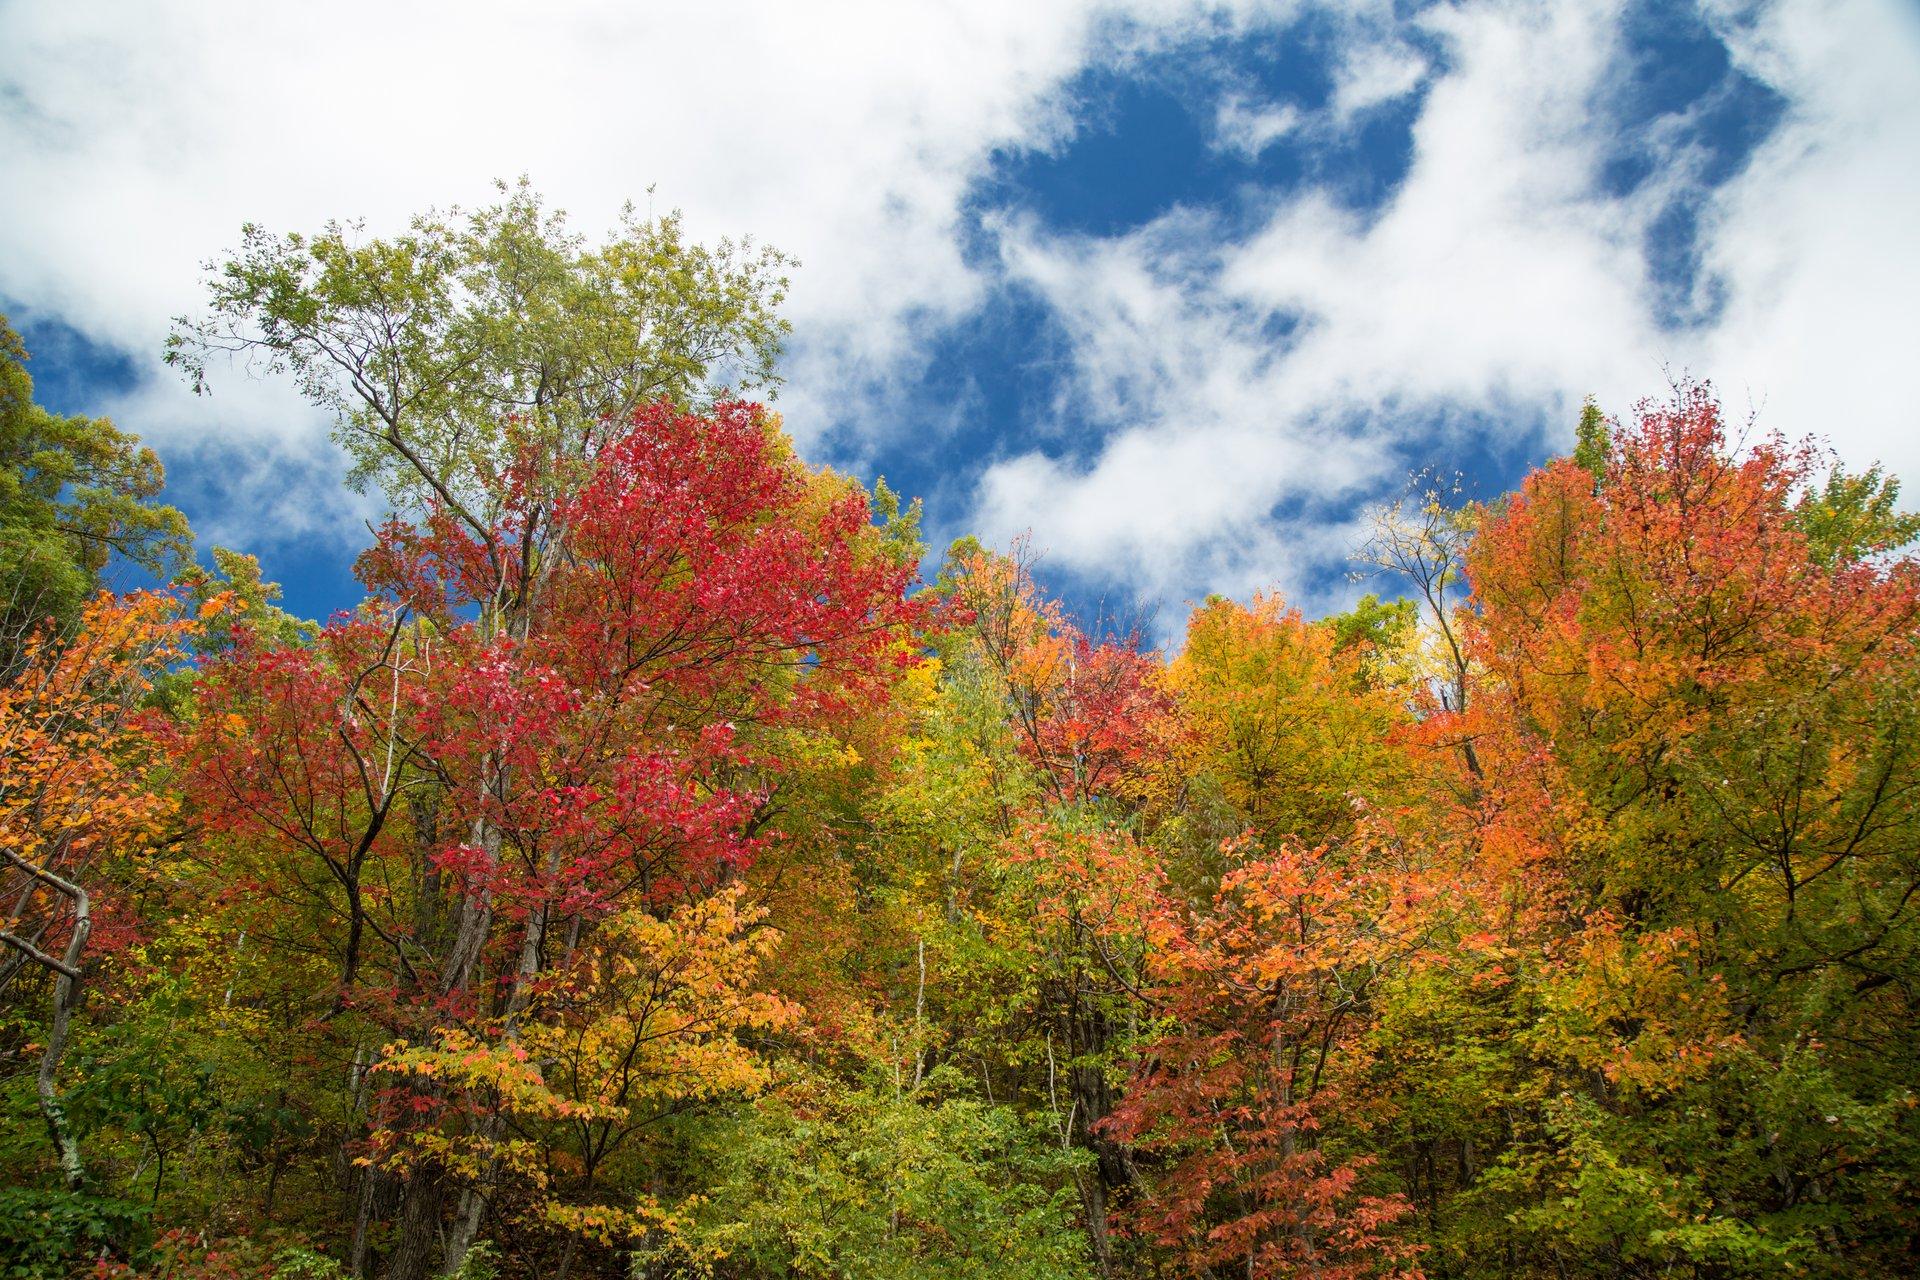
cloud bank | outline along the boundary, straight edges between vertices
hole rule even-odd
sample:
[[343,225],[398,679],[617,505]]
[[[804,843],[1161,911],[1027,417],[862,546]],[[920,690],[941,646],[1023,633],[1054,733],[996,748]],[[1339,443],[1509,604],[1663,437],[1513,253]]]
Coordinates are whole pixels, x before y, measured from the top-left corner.
[[[1905,372],[1920,336],[1920,15],[1897,0],[1799,0],[1687,10],[1595,0],[1460,0],[1399,16],[1396,6],[1078,0],[1074,3],[841,4],[157,6],[129,2],[0,9],[0,298],[24,319],[56,319],[134,358],[144,377],[106,410],[189,464],[219,537],[246,545],[331,531],[354,543],[363,513],[333,496],[323,422],[282,386],[223,379],[213,400],[194,400],[157,362],[168,319],[198,301],[198,264],[233,244],[243,220],[289,230],[359,214],[384,231],[425,205],[485,200],[488,179],[525,173],[591,233],[652,184],[701,237],[752,234],[798,257],[785,413],[808,451],[847,466],[957,475],[931,519],[936,532],[1033,533],[1054,566],[1152,603],[1275,585],[1311,602],[1330,602],[1355,512],[1419,463],[1541,453],[1565,436],[1584,393],[1619,410],[1681,368],[1714,377],[1731,408],[1920,476],[1920,393]],[[1090,70],[1122,80],[1166,64],[1200,69],[1203,150],[1245,173],[1109,235],[1058,225],[1027,202],[982,196],[1008,157],[1066,157],[1103,123],[1084,89]],[[957,332],[1013,298],[1037,304],[1060,355],[1046,390],[982,424],[976,403],[930,399],[925,374]],[[1710,75],[1683,95],[1647,52],[1685,27]],[[1319,88],[1298,94],[1258,73],[1272,51],[1300,52]],[[1375,196],[1339,175],[1386,173]]]
[[[1110,429],[1090,453],[1024,452],[995,464],[982,478],[978,520],[997,535],[1034,523],[1056,558],[1092,575],[1124,574],[1157,599],[1272,584],[1311,597],[1346,551],[1328,532],[1356,498],[1390,490],[1410,464],[1445,463],[1488,445],[1565,439],[1585,393],[1620,411],[1684,370],[1715,378],[1732,413],[1758,408],[1762,426],[1827,436],[1849,459],[1883,458],[1898,475],[1920,476],[1920,393],[1903,370],[1920,344],[1920,19],[1890,6],[1810,4],[1707,14],[1738,70],[1786,99],[1784,118],[1733,180],[1711,186],[1677,119],[1655,120],[1646,132],[1650,176],[1624,191],[1608,180],[1625,128],[1619,121],[1629,13],[1619,4],[1453,5],[1427,11],[1414,25],[1441,63],[1416,111],[1408,175],[1380,208],[1355,209],[1313,185],[1277,198],[1250,234],[1234,238],[1218,217],[1183,209],[1119,238],[1064,237],[1018,220],[1000,229],[1005,270],[1047,299],[1071,334],[1077,401]],[[1251,149],[1415,91],[1427,73],[1419,56],[1356,46],[1320,119],[1233,107],[1237,144]],[[1695,210],[1698,262],[1687,319],[1666,318],[1650,247],[1678,202]]]

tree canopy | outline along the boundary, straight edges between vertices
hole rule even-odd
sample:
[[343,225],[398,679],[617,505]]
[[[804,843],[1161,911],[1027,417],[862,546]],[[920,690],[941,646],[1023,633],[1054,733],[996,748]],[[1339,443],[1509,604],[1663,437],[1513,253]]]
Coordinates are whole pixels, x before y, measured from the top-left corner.
[[[387,240],[336,224],[309,238],[248,230],[169,353],[204,388],[226,354],[284,376],[335,413],[351,464],[392,501],[354,565],[365,599],[321,626],[286,616],[250,556],[196,566],[151,454],[107,423],[37,409],[9,330],[4,435],[7,588],[19,614],[0,702],[0,1271],[18,1277],[793,1278],[1817,1277],[1909,1274],[1920,1246],[1920,526],[1882,469],[1848,470],[1812,443],[1728,427],[1710,385],[1687,382],[1615,419],[1589,401],[1561,457],[1486,505],[1427,475],[1367,518],[1354,558],[1375,591],[1317,620],[1272,594],[1203,600],[1171,649],[1078,622],[1037,580],[1031,548],[958,540],[924,583],[917,506],[800,459],[777,416],[741,393],[773,385],[783,258],[684,242],[677,218],[628,218],[592,248],[522,184],[479,213],[428,214]],[[99,589],[115,555],[172,584],[123,596]]]
[[73,624],[116,557],[166,582],[191,562],[191,536],[184,515],[158,500],[165,474],[156,453],[104,418],[55,414],[35,402],[25,345],[4,317],[0,317],[0,575],[7,593],[0,621],[0,670],[12,671],[29,632],[50,619],[60,626]]

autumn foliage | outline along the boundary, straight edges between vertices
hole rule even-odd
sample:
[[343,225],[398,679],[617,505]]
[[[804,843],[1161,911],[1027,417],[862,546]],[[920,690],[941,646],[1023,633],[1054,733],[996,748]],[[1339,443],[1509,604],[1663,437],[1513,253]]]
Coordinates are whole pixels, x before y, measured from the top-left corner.
[[1201,602],[1172,646],[1079,624],[1040,589],[1031,552],[959,544],[924,586],[912,510],[796,459],[775,417],[725,398],[699,413],[662,402],[594,423],[578,450],[533,417],[508,419],[481,469],[383,524],[358,562],[366,603],[308,631],[273,613],[256,579],[230,594],[102,596],[71,632],[36,631],[0,695],[0,848],[9,868],[0,1046],[16,1069],[4,1149],[30,1274],[739,1277],[1728,1277],[1905,1274],[1916,1261],[1920,941],[1920,576],[1890,482],[1838,469],[1814,447],[1730,429],[1708,387],[1687,384],[1620,423],[1589,415],[1577,460],[1549,461],[1498,502],[1453,508],[1432,492],[1378,512],[1364,562],[1409,573],[1411,597],[1316,620],[1272,595]]

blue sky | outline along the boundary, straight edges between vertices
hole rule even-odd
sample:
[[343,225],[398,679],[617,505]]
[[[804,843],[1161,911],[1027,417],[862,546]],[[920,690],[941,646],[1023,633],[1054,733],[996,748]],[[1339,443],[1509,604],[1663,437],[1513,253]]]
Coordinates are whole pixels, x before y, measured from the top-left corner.
[[269,15],[235,3],[162,19],[141,5],[0,7],[0,166],[0,300],[27,337],[43,401],[112,416],[162,450],[179,502],[206,539],[258,552],[297,612],[321,614],[355,599],[345,570],[374,506],[343,489],[324,423],[283,386],[234,374],[196,401],[157,360],[169,317],[197,306],[197,265],[233,243],[242,220],[290,231],[361,214],[384,230],[425,205],[484,200],[488,179],[523,173],[592,233],[630,196],[680,206],[697,235],[754,235],[799,256],[782,411],[807,455],[923,497],[932,541],[971,531],[996,544],[1029,530],[1047,581],[1084,613],[1150,617],[1165,636],[1204,593],[1278,589],[1315,612],[1342,605],[1358,515],[1424,465],[1458,470],[1484,495],[1566,446],[1583,395],[1620,412],[1682,369],[1715,379],[1730,411],[1911,475],[1920,468],[1920,396],[1907,369],[1920,336],[1920,20],[1913,5],[1856,0],[1690,5],[1577,0],[1314,5],[1136,0],[1038,5],[987,0],[963,6],[717,4],[695,8],[415,6]]

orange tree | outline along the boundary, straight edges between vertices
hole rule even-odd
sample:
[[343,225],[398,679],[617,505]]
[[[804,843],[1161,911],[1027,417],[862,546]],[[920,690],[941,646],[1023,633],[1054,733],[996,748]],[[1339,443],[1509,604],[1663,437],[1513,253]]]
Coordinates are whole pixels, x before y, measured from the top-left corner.
[[1503,1249],[1535,1268],[1602,1273],[1750,1274],[1898,1268],[1910,1245],[1910,1190],[1917,1150],[1913,989],[1920,957],[1920,711],[1920,570],[1898,550],[1906,532],[1879,477],[1819,476],[1817,453],[1774,438],[1736,449],[1707,387],[1689,386],[1604,433],[1605,453],[1544,467],[1485,522],[1467,557],[1478,613],[1470,631],[1487,688],[1456,724],[1497,761],[1480,785],[1458,788],[1463,885],[1476,864],[1499,864],[1479,908],[1494,983],[1520,965],[1533,980],[1506,988],[1523,1008],[1504,1078],[1522,1122],[1475,1192],[1501,1225],[1465,1250]]
[[1401,847],[1381,832],[1373,812],[1406,785],[1409,770],[1392,734],[1407,721],[1403,695],[1381,685],[1382,665],[1371,644],[1343,643],[1339,623],[1309,624],[1273,597],[1256,597],[1250,608],[1215,598],[1193,612],[1184,647],[1161,679],[1169,700],[1145,786],[1146,818],[1164,867],[1160,881],[1134,894],[1142,920],[1130,928],[1150,941],[1138,992],[1157,1031],[1141,1045],[1121,1100],[1103,1130],[1136,1152],[1141,1169],[1125,1215],[1128,1228],[1158,1246],[1181,1274],[1322,1275],[1411,1274],[1417,1250],[1403,1229],[1409,1205],[1373,1155],[1383,1100],[1370,1079],[1378,990],[1416,960],[1420,941]]
[[[19,982],[35,974],[52,986],[41,1042],[35,1090],[63,1180],[78,1191],[87,1179],[80,1144],[66,1115],[59,1080],[63,1054],[93,958],[90,947],[103,912],[121,904],[101,901],[98,878],[106,867],[123,883],[160,841],[174,802],[143,784],[157,757],[152,721],[139,710],[156,674],[183,656],[196,619],[183,615],[175,598],[159,593],[138,593],[121,599],[103,593],[83,609],[76,632],[68,637],[49,625],[33,629],[22,646],[15,674],[0,690],[0,863],[4,863],[4,909],[0,937],[12,954],[0,981]],[[217,596],[201,610],[202,618],[218,613],[224,604]]]

